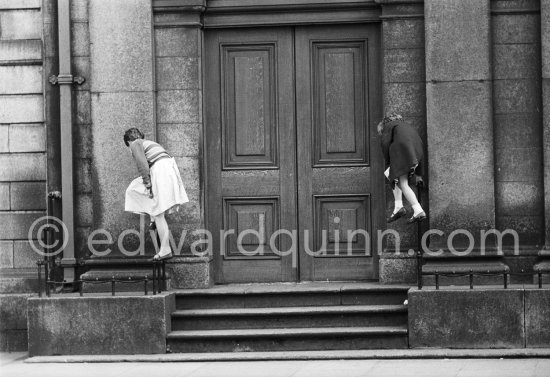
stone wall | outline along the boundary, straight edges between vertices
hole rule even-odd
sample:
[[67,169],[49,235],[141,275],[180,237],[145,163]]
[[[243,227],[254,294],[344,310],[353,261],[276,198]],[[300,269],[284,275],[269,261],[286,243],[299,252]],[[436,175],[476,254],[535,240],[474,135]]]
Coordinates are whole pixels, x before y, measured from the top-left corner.
[[28,239],[29,228],[33,221],[45,214],[46,204],[47,155],[46,150],[47,127],[44,113],[45,89],[48,52],[43,41],[49,40],[46,26],[52,16],[47,0],[43,9],[42,0],[23,0],[19,1],[0,1],[0,223],[0,308],[0,351],[22,351],[27,349],[26,300],[36,288],[36,262],[40,257],[30,246]]
[[183,244],[182,254],[189,254],[189,245],[197,238],[190,234],[194,230],[204,227],[201,185],[202,127],[202,76],[201,72],[203,31],[198,27],[199,13],[194,13],[197,22],[190,22],[189,18],[194,14],[184,9],[178,14],[157,12],[154,17],[155,67],[155,83],[157,92],[156,107],[157,136],[159,141],[176,160],[190,201],[184,205],[182,211],[169,217],[172,232],[176,241],[179,242],[183,232],[188,231]]
[[0,195],[0,269],[2,276],[0,280],[0,292],[17,292],[33,290],[32,284],[25,278],[30,274],[35,275],[36,261],[39,257],[32,249],[28,241],[28,230],[33,221],[44,215],[46,207],[46,131],[44,120],[44,80],[43,69],[44,47],[42,42],[43,36],[43,21],[42,2],[37,0],[25,1],[0,1]]
[[93,146],[91,108],[91,85],[92,81],[91,68],[89,22],[88,0],[72,0],[70,9],[71,27],[71,45],[72,75],[83,77],[86,81],[81,85],[73,85],[73,137],[74,141],[73,158],[75,177],[75,254],[76,258],[87,256],[89,252],[86,244],[87,238],[92,230],[93,220],[93,193],[92,176]]
[[27,302],[28,309],[27,318],[29,337],[29,356],[49,355],[116,354],[166,354],[166,334],[171,331],[171,314],[175,309],[175,295],[171,293],[161,293],[156,295],[114,296],[98,294],[82,297],[66,295],[48,298],[30,298]]
[[541,26],[542,72],[542,97],[543,119],[543,133],[544,175],[544,197],[545,219],[544,234],[546,248],[550,247],[550,0],[541,0],[541,18],[542,22]]
[[[156,140],[154,115],[155,97],[153,90],[152,16],[150,0],[127,0],[112,2],[97,0],[88,0],[89,19],[88,24],[73,22],[73,30],[82,29],[82,56],[89,52],[90,60],[90,74],[91,118],[81,117],[81,126],[90,121],[91,141],[91,184],[92,192],[93,230],[104,229],[112,236],[112,244],[106,246],[111,250],[110,257],[118,252],[117,240],[123,230],[139,228],[140,221],[139,216],[124,211],[125,191],[128,185],[138,174],[129,149],[124,145],[123,136],[125,130],[132,127],[137,127],[144,133],[146,138]],[[129,250],[135,250],[138,239],[124,245]],[[79,94],[82,101],[81,109],[85,109],[85,99],[87,94],[84,92]],[[85,196],[81,194],[81,207],[85,207],[88,202]],[[81,218],[78,222],[81,226],[87,223],[88,218]],[[89,43],[85,42],[89,31]],[[76,186],[84,186],[81,181]],[[78,41],[76,33],[73,40]]]
[[413,288],[408,292],[409,312],[409,348],[542,348],[550,346],[550,335],[547,330],[550,324],[549,315],[550,289],[531,289],[520,286],[518,288],[500,289],[496,288],[482,289],[469,289],[449,288],[438,290],[420,290]]
[[[122,135],[127,128],[139,127],[147,138],[158,141],[177,161],[190,201],[181,212],[167,217],[175,242],[179,244],[181,234],[202,227],[202,212],[200,182],[200,159],[202,138],[201,65],[202,32],[196,27],[154,27],[151,0],[114,2],[79,0],[71,3],[71,16],[73,74],[87,78],[84,85],[75,87],[74,98],[75,110],[75,165],[77,257],[91,256],[86,241],[92,230],[106,229],[113,235],[113,243],[108,248],[117,253],[117,236],[126,229],[137,229],[141,226],[139,216],[124,212],[124,194],[127,186],[138,174],[129,151],[123,144]],[[125,239],[125,247],[130,251],[136,247],[136,240],[129,237]],[[188,252],[192,236],[186,235],[183,252]],[[166,17],[157,16],[157,21],[164,22]],[[143,219],[147,225],[150,219]]]
[[[444,236],[432,238],[430,248],[447,248],[447,237],[455,230],[462,229],[471,233],[479,246],[480,230],[495,228],[494,164],[493,153],[492,85],[490,33],[490,0],[425,0],[426,32],[426,96],[430,189],[430,227],[444,232]],[[465,246],[468,241],[467,237],[454,237],[454,247]]]
[[204,190],[201,173],[203,168],[202,151],[203,147],[202,86],[202,69],[203,31],[201,27],[201,11],[205,8],[202,0],[188,2],[173,9],[160,7],[154,9],[155,83],[157,92],[156,105],[157,139],[176,159],[190,202],[184,205],[182,211],[168,216],[170,227],[177,245],[181,245],[181,256],[168,261],[167,268],[172,275],[171,285],[176,288],[202,288],[210,286],[213,282],[213,268],[211,256],[203,257],[191,256],[190,245],[199,238],[193,231],[204,228]]
[[544,240],[544,198],[542,154],[541,59],[539,0],[530,1],[492,1],[491,5],[493,13],[491,18],[492,34],[494,112],[496,223],[498,230],[515,229],[519,234],[522,245],[542,245]]
[[[425,78],[424,21],[423,12],[423,5],[421,1],[406,1],[397,3],[390,1],[381,1],[383,10],[382,35],[384,109],[385,114],[394,113],[402,114],[419,133],[424,141],[424,149],[427,154],[425,96],[426,91]],[[387,248],[380,260],[380,280],[385,283],[402,282],[416,282],[415,270],[416,260],[406,252],[411,248],[415,248],[418,243],[416,227],[409,226],[403,220],[388,225],[388,229],[392,229],[398,232],[400,236],[400,254],[396,253],[396,244],[393,237],[387,237]],[[386,183],[386,214],[390,215],[393,210],[393,196],[390,185]],[[428,211],[428,191],[422,190],[422,205]],[[413,211],[405,200],[404,203],[410,215]],[[427,171],[427,159],[424,159],[424,170]],[[429,178],[425,175],[426,183]]]

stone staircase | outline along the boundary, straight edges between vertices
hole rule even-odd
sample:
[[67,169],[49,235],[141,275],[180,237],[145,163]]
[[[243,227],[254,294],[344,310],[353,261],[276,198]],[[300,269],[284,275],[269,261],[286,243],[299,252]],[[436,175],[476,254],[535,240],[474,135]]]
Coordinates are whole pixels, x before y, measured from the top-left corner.
[[335,350],[379,349],[402,349],[408,347],[407,308],[403,303],[407,296],[408,286],[383,286],[367,283],[348,284],[344,283],[312,283],[308,284],[239,285],[217,287],[207,289],[180,291],[176,293],[176,309],[171,316],[172,331],[167,335],[168,352],[213,352]]

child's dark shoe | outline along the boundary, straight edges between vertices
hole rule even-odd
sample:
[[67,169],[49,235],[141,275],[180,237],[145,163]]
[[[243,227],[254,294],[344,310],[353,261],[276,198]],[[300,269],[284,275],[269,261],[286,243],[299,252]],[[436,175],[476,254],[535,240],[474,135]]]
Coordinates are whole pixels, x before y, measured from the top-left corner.
[[406,215],[406,210],[403,206],[401,209],[394,213],[389,217],[387,219],[387,223],[391,223],[402,217]]
[[425,212],[423,210],[422,212],[415,216],[414,215],[409,219],[407,221],[408,224],[412,224],[418,222],[420,222],[426,219],[427,217]]
[[172,258],[173,257],[173,253],[171,251],[170,253],[162,255],[159,253],[155,254],[151,259],[151,261],[160,261]]

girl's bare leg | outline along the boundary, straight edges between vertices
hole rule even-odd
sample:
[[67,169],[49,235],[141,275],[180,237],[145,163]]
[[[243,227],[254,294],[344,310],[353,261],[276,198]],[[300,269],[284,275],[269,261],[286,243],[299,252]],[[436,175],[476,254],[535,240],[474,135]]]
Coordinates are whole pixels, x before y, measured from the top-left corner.
[[419,203],[415,194],[408,184],[408,176],[405,174],[399,177],[399,185],[403,194],[408,202],[411,204],[414,212],[413,216],[416,216],[424,211]]
[[402,194],[402,190],[397,186],[399,185],[395,185],[393,190],[392,190],[394,198],[394,207],[393,214],[397,213],[401,208],[403,208]]
[[165,218],[164,213],[154,217],[154,222],[155,222],[160,241],[159,255],[164,256],[170,254],[171,250],[169,242],[169,228],[167,222]]

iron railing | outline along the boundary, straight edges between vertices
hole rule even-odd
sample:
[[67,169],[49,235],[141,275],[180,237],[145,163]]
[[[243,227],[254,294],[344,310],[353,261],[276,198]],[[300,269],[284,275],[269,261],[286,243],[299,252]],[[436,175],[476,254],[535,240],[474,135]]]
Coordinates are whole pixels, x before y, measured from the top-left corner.
[[[102,279],[88,280],[78,279],[74,281],[78,288],[79,295],[83,297],[83,284],[111,284],[111,290],[112,296],[115,296],[116,290],[116,283],[132,283],[130,284],[140,283],[144,283],[144,294],[148,296],[148,282],[152,281],[152,294],[155,295],[163,291],[167,290],[166,281],[166,265],[164,260],[160,261],[151,260],[141,262],[142,265],[150,265],[152,268],[152,280],[146,275],[143,278],[139,277],[130,277],[127,279],[118,279],[113,276],[109,279]],[[38,296],[42,297],[43,290],[48,298],[51,296],[51,286],[64,285],[65,281],[57,281],[49,279],[48,263],[44,260],[37,261],[38,283]],[[80,261],[78,265],[83,266],[87,265],[85,261]],[[44,266],[44,279],[42,279],[42,266]],[[115,263],[110,266],[116,266]]]
[[[421,241],[423,234],[421,226],[421,222],[417,222],[417,237],[418,243],[416,255],[417,263],[417,281],[418,289],[421,290],[424,285],[423,276],[434,276],[435,280],[435,286],[436,290],[439,290],[440,284],[439,277],[447,277],[456,278],[468,276],[470,289],[474,289],[474,277],[479,276],[497,276],[502,275],[504,289],[508,288],[509,277],[514,276],[531,276],[533,279],[536,275],[538,279],[537,281],[539,290],[543,288],[543,275],[550,275],[550,272],[542,271],[524,272],[524,271],[513,273],[506,271],[490,272],[492,271],[474,271],[471,269],[466,272],[438,272],[437,270],[433,272],[427,272],[423,271],[424,259],[423,257]],[[418,180],[416,184],[418,192],[418,200],[421,205],[422,199],[422,190],[424,187],[424,183],[422,180]]]
[[440,277],[458,278],[467,276],[469,279],[469,285],[470,289],[474,289],[474,277],[489,276],[502,276],[503,288],[508,290],[509,284],[509,277],[516,276],[529,276],[532,278],[537,277],[537,285],[539,289],[543,289],[543,275],[550,275],[550,272],[543,271],[523,272],[525,271],[512,273],[508,271],[504,272],[489,272],[491,271],[483,272],[470,270],[467,272],[440,272],[436,271],[432,272],[426,272],[422,271],[422,258],[418,256],[419,252],[417,252],[417,284],[419,290],[422,290],[424,286],[424,276],[434,276],[435,280],[435,287],[438,291],[440,287]]

